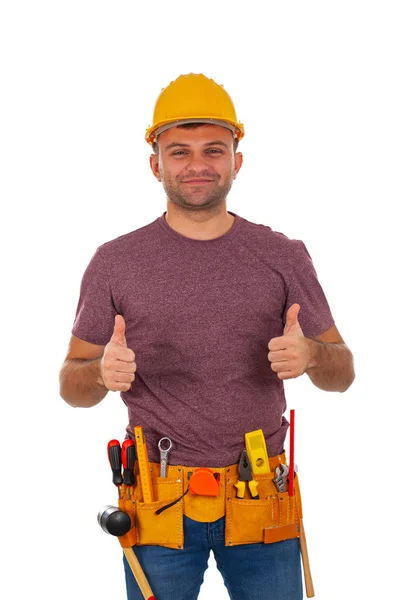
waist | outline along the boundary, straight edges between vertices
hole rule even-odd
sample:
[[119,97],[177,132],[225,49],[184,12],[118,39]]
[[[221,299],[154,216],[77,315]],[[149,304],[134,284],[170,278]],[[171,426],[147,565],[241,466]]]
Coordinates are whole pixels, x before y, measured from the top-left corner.
[[[232,490],[233,485],[239,478],[238,463],[231,464],[223,467],[209,467],[217,478],[219,483],[219,493],[215,496],[206,496],[189,493],[184,494],[189,488],[190,479],[196,469],[205,467],[182,465],[168,465],[166,471],[166,477],[160,477],[160,464],[156,462],[149,462],[151,483],[156,500],[174,501],[181,496],[183,503],[183,513],[191,519],[202,522],[212,522],[225,515],[227,490]],[[280,464],[286,464],[285,451],[283,453],[269,458],[270,473],[252,476],[255,481],[260,482],[260,486],[268,487],[269,483],[274,476],[275,469]],[[137,476],[137,486],[139,483],[139,490],[136,486],[135,493],[136,497],[142,502],[143,496],[140,480],[140,469],[136,460],[135,465],[135,472]],[[249,495],[248,489],[245,498]]]
[[[175,465],[167,465],[167,471],[166,476],[172,479],[183,478],[185,482],[188,478],[188,474],[193,472],[196,469],[205,467],[203,465],[199,466]],[[229,473],[229,477],[238,476],[238,463],[234,463],[223,467],[212,467],[208,466],[214,473],[218,473],[222,482]],[[275,456],[269,456],[269,464],[271,472],[274,472],[276,468],[279,464],[286,464],[286,454],[284,452]],[[160,462],[149,462],[151,477],[154,478],[160,477]],[[137,460],[135,463],[135,473],[139,475],[139,466]],[[256,474],[253,479],[257,479]]]

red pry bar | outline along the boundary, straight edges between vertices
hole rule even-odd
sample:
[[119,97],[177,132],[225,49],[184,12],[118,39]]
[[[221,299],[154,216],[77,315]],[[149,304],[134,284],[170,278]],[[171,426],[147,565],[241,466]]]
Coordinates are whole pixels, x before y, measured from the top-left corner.
[[293,408],[290,412],[290,451],[289,474],[289,496],[294,496],[294,441],[295,419],[295,411]]

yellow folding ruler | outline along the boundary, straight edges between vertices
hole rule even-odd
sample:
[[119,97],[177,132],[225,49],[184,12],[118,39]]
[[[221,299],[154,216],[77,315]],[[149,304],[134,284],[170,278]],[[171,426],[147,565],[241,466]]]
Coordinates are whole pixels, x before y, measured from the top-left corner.
[[142,425],[134,427],[136,450],[140,473],[140,478],[144,502],[148,503],[150,502],[154,502],[154,495],[150,470],[146,443]]

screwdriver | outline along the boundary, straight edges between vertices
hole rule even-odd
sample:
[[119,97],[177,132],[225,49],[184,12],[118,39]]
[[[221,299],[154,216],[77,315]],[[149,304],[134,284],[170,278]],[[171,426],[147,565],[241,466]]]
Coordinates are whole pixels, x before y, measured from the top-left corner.
[[112,481],[118,488],[118,492],[119,498],[121,497],[120,492],[120,487],[123,481],[121,470],[121,447],[119,441],[113,438],[108,444],[107,448],[110,465],[112,469],[113,475]]
[[122,445],[122,462],[124,469],[123,475],[123,479],[125,486],[128,486],[128,500],[130,500],[130,489],[135,482],[134,471],[135,451],[134,442],[130,439],[126,439]]

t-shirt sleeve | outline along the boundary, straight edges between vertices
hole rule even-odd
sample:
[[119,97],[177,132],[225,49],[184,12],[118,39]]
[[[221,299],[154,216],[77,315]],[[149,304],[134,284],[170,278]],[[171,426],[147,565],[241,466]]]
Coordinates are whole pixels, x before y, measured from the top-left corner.
[[297,303],[300,305],[300,309],[298,319],[303,332],[306,337],[310,337],[319,335],[328,329],[335,323],[325,294],[318,280],[317,274],[311,257],[304,243],[300,240],[292,240],[293,245],[293,249],[290,253],[289,260],[289,268],[286,279],[287,290],[287,294],[283,317],[283,326],[286,322],[286,313],[292,304]]
[[109,341],[112,335],[114,327],[115,315],[118,314],[113,301],[109,280],[107,275],[105,262],[101,254],[101,250],[99,247],[92,257],[83,275],[80,288],[80,294],[74,322],[72,329],[72,334],[78,338],[93,344],[106,345]]

